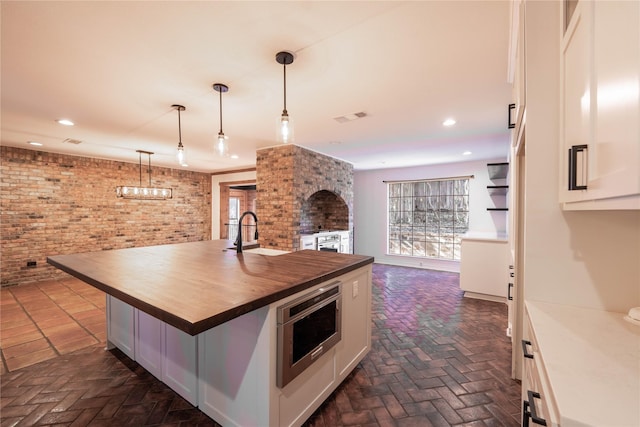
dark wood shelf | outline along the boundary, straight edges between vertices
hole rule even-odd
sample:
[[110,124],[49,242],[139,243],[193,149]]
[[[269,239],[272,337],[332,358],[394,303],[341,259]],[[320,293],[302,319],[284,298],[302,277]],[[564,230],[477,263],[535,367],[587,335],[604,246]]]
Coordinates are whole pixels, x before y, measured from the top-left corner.
[[505,162],[499,163],[488,163],[487,165],[489,177],[491,180],[498,179],[505,179],[507,176],[509,168],[509,163]]
[[504,207],[506,208],[487,208],[487,211],[508,211],[508,208]]
[[507,185],[493,185],[491,186],[487,186],[487,189],[489,193],[489,195],[506,195],[508,191],[509,186]]

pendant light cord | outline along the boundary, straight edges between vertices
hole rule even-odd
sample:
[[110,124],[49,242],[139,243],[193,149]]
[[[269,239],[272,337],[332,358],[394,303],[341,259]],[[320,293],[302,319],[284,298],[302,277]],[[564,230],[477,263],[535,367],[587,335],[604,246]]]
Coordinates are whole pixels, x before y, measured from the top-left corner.
[[283,90],[284,96],[284,106],[283,113],[287,113],[286,102],[286,64],[287,63],[283,64],[284,71],[283,76],[284,74],[284,92]]
[[183,145],[182,144],[181,139],[181,121],[180,112],[180,108],[176,108],[178,109],[178,113],[179,131],[179,146]]
[[142,152],[139,152],[139,186],[142,187],[142,171],[141,160],[141,156]]
[[150,158],[151,154],[149,152],[148,155],[148,171],[149,183],[149,187],[151,187],[151,167]]
[[220,129],[219,134],[223,134],[222,119],[222,88],[219,93],[219,97],[220,115]]

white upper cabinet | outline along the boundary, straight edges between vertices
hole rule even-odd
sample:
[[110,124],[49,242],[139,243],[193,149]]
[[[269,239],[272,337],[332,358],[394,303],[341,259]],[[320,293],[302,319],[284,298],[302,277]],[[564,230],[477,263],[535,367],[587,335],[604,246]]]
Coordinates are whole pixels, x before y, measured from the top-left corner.
[[509,107],[509,126],[514,129],[514,136],[519,133],[523,119],[526,102],[525,56],[524,25],[525,3],[520,0],[512,1],[511,29],[509,59],[509,80],[512,84],[513,90],[514,103]]
[[561,152],[560,200],[565,210],[598,209],[640,209],[640,1],[597,1],[581,0],[577,2],[564,2],[575,7],[567,23],[562,42],[561,57]]

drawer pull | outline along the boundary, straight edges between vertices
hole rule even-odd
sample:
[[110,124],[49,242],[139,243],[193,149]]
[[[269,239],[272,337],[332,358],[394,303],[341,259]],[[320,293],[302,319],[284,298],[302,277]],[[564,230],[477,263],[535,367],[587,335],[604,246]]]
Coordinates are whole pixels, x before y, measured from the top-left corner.
[[[584,175],[586,167],[587,161],[587,155],[588,145],[574,145],[569,149],[568,162],[568,191],[581,190],[586,190],[587,188],[586,180]],[[580,171],[583,175],[581,178],[581,182],[578,184],[578,174]]]
[[513,297],[511,293],[512,290],[514,285],[513,283],[508,283],[508,300],[512,301],[513,299]]
[[523,338],[522,342],[522,346],[523,354],[525,358],[533,359],[534,358],[533,354],[527,352],[527,346],[531,345],[531,341],[525,340]]
[[534,399],[540,399],[541,397],[539,393],[529,390],[527,391],[528,401],[523,401],[523,426],[529,426],[528,420],[530,419],[536,424],[544,426],[547,426],[546,420],[542,418],[538,417]]

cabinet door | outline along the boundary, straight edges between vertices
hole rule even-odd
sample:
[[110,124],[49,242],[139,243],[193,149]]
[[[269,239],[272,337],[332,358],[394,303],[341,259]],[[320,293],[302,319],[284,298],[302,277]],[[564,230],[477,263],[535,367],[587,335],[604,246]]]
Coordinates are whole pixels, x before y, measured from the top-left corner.
[[594,5],[594,76],[596,80],[596,89],[594,149],[590,158],[588,186],[596,199],[640,194],[640,147],[639,122],[640,118],[639,99],[640,56],[640,1],[596,1]]
[[[585,191],[569,191],[569,165],[570,155],[568,151],[571,147],[585,145],[592,147],[592,129],[593,119],[592,108],[595,98],[595,94],[592,90],[592,63],[593,59],[592,26],[592,2],[580,2],[575,11],[571,22],[564,36],[561,64],[561,81],[562,87],[561,112],[563,116],[562,137],[564,144],[561,154],[561,201],[567,202],[584,200],[589,197]],[[586,163],[582,163],[577,173],[579,184],[587,184],[586,177],[588,172]]]
[[513,5],[512,25],[513,37],[514,37],[512,49],[515,49],[515,54],[512,59],[513,63],[513,94],[515,102],[515,111],[510,116],[510,122],[514,123],[515,133],[519,130],[521,125],[526,102],[526,74],[524,32],[525,1],[515,1]]
[[340,248],[339,252],[342,253],[350,253],[350,232],[343,232],[345,233],[340,233]]
[[300,240],[301,240],[301,249],[303,250],[307,249],[311,250],[315,250],[316,248],[316,240],[315,236],[302,236]]
[[162,330],[163,322],[156,318],[140,310],[135,309],[136,331],[135,360],[143,367],[157,378],[162,380]]
[[371,347],[371,266],[356,270],[357,274],[349,274],[341,278],[343,283],[342,292],[342,339],[336,346],[336,367],[340,381],[345,378],[362,359]]
[[135,360],[135,333],[134,308],[112,296],[107,295],[107,338],[110,343],[118,348],[131,359]]
[[193,405],[197,405],[198,399],[197,356],[197,336],[192,336],[168,324],[163,324],[163,353],[162,380],[174,390]]
[[[562,153],[560,201],[565,202],[564,209],[640,209],[640,2],[614,1],[599,2],[586,1],[578,3],[564,38],[562,64]],[[584,161],[584,167],[577,165],[578,179],[588,188],[569,192],[570,168],[569,148],[587,144],[586,157],[582,151],[579,158]]]

